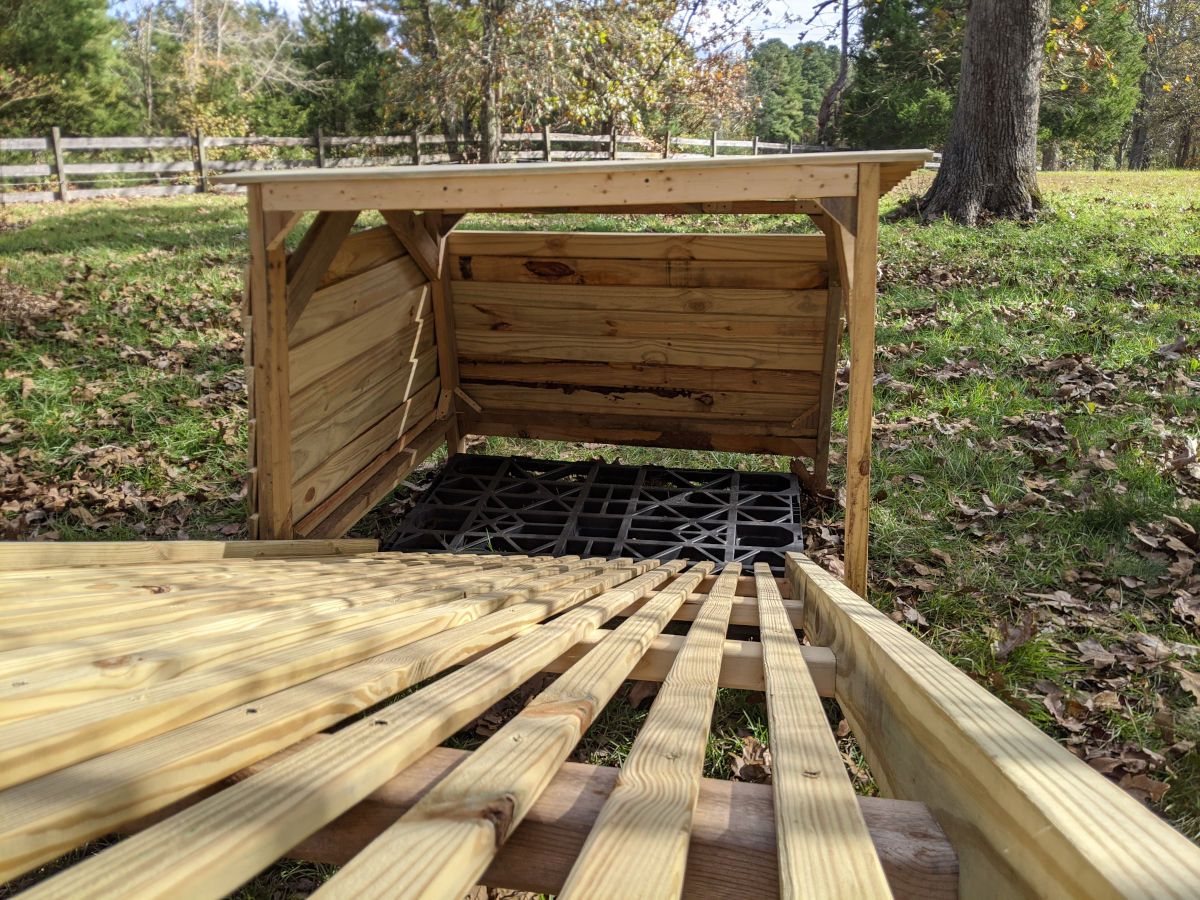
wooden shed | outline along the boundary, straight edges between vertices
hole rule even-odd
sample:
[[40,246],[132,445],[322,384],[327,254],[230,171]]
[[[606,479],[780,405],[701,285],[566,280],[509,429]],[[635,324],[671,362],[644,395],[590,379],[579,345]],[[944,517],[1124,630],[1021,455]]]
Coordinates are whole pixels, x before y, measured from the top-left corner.
[[[339,537],[444,441],[456,453],[467,433],[775,454],[793,458],[793,471],[818,488],[826,483],[833,398],[843,319],[849,321],[851,362],[847,464],[846,565],[849,586],[865,592],[878,199],[932,155],[924,150],[648,161],[248,172],[216,179],[247,185],[249,195],[248,364],[251,368],[251,536],[272,539]],[[455,229],[464,213],[488,211],[645,214],[784,214],[812,217],[821,234],[727,234],[486,232]],[[292,252],[285,241],[303,215],[318,213]],[[379,210],[386,225],[354,231],[360,213]]]

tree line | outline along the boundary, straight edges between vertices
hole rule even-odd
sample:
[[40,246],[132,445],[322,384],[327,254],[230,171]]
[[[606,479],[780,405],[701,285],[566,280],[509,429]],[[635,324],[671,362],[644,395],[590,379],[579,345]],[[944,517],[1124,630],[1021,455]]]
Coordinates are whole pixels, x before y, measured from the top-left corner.
[[[452,138],[481,135],[483,157],[493,156],[502,130],[578,129],[589,132],[706,133],[872,148],[943,145],[948,133],[961,68],[967,0],[827,1],[843,15],[842,47],[811,39],[790,46],[777,39],[754,44],[749,31],[767,2],[735,4],[730,0],[309,0],[295,19],[265,0],[134,0],[111,5],[104,0],[11,0],[0,7],[0,129],[9,134],[39,134],[53,124],[79,134],[300,134],[321,127],[327,134],[444,133]],[[1200,0],[1052,0],[1041,71],[1038,134],[1042,165],[1193,166],[1200,156]]]

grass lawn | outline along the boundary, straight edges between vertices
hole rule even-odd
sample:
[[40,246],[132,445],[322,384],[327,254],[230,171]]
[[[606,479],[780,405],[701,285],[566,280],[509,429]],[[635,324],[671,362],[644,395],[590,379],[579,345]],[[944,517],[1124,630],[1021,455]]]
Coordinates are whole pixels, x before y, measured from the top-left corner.
[[[1193,840],[1200,839],[1200,645],[1200,537],[1200,176],[1180,173],[1054,173],[1041,178],[1049,208],[1036,224],[997,223],[976,229],[898,221],[882,227],[875,489],[871,568],[872,600],[1092,765],[1151,804]],[[239,538],[243,532],[246,419],[238,310],[246,243],[244,207],[238,198],[192,197],[149,202],[100,202],[8,207],[0,217],[0,536],[46,539]],[[491,439],[487,452],[761,469],[782,466],[773,458]],[[767,743],[764,710],[748,696],[723,691],[709,761],[710,774],[728,776],[750,737]],[[587,229],[811,230],[806,221],[783,219],[586,219]],[[597,762],[619,762],[643,713],[616,702],[586,736],[578,757]],[[839,506],[813,502],[807,536],[813,555],[836,570],[841,536]],[[384,535],[395,518],[387,502],[355,530]],[[468,219],[464,227],[530,227],[527,216]],[[544,228],[582,227],[565,216],[541,220]],[[835,438],[833,480],[840,484],[839,443]]]

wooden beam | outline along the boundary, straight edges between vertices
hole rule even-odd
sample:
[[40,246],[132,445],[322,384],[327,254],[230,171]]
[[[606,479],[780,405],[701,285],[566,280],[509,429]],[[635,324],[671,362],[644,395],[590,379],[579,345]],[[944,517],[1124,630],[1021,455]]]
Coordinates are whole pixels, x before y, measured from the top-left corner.
[[[841,246],[835,235],[837,230],[828,219],[823,219],[829,280],[825,313],[824,352],[819,393],[819,412],[817,416],[816,451],[809,480],[806,484],[815,494],[827,491],[833,401],[836,388],[837,371],[841,348],[844,277],[844,261],[841,255]],[[797,461],[793,461],[793,470],[795,473]]]
[[371,539],[345,539],[341,540],[235,541],[154,541],[72,542],[0,542],[0,571],[20,570],[62,566],[122,565],[149,562],[188,562],[224,559],[276,559],[294,557],[342,556],[378,552],[378,541]]
[[340,212],[319,212],[295,251],[289,257],[287,266],[288,326],[289,331],[294,327],[321,281],[357,218],[358,211]]
[[760,629],[773,767],[776,829],[778,838],[781,897],[867,898],[891,896],[812,676],[809,672],[769,567],[761,562],[754,567],[759,583]]
[[[698,900],[720,900],[733,897],[775,898],[778,894],[778,872],[771,786],[705,778],[701,781],[689,846],[684,896]],[[567,762],[561,767],[507,843],[500,850],[480,882],[487,885],[544,894],[558,894],[621,770],[614,768]],[[957,861],[954,850],[929,812],[921,803],[861,796],[857,799],[894,894],[900,900],[957,900]],[[286,856],[315,863],[343,866],[405,813],[428,789],[470,758],[470,751],[438,747],[409,766],[349,811],[290,850]],[[293,751],[285,751],[246,770],[231,780],[238,781],[285,761]],[[142,830],[175,809],[131,825],[125,832]],[[327,741],[326,735],[314,735],[308,742]]]
[[286,255],[282,244],[270,250],[269,245],[286,223],[279,215],[263,211],[261,188],[249,187],[248,192],[250,255],[250,299],[253,345],[254,406],[250,412],[254,425],[255,445],[253,459],[256,477],[256,498],[251,513],[258,516],[258,537],[272,539],[290,539],[293,535],[291,496],[292,491],[289,350],[287,330]]
[[[821,214],[821,209],[814,200],[759,200],[692,203],[671,203],[604,205],[596,203],[558,207],[551,206],[521,210],[530,214],[595,214],[618,215],[704,215],[753,214],[774,215],[797,214]],[[491,213],[508,211],[506,208],[477,207],[465,212]]]
[[728,627],[740,564],[727,564],[686,637],[623,764],[618,779],[565,883],[561,897],[678,897],[683,891],[690,839],[724,652],[724,637]]
[[[719,687],[761,692],[765,690],[762,661],[762,645],[759,641],[726,640],[723,645],[719,682]],[[655,638],[646,653],[628,676],[630,680],[660,683],[664,681],[685,641],[685,636],[663,634]],[[827,647],[801,646],[801,653],[821,697],[834,697],[836,656]],[[579,660],[603,637],[603,632],[588,636],[546,667],[545,672],[562,673]]]
[[390,228],[421,269],[429,282],[436,282],[440,276],[440,253],[437,241],[426,226],[427,220],[420,214],[410,211],[380,209],[381,214]]
[[794,596],[803,596],[806,634],[832,647],[842,665],[837,680],[837,698],[869,763],[873,777],[885,796],[920,800],[928,806],[959,853],[962,897],[1194,897],[1200,881],[1200,850],[1167,823],[1070,752],[802,554],[788,554],[787,569]]
[[846,583],[855,592],[865,597],[868,589],[868,555],[873,411],[879,166],[875,162],[860,165],[857,206],[857,234],[852,235],[842,226],[840,234],[844,246],[852,246],[852,264],[846,289],[846,298],[850,316],[850,361],[846,463],[845,561]]
[[856,196],[846,196],[844,197],[826,197],[816,201],[819,207],[845,230],[852,235],[857,235],[859,209]]

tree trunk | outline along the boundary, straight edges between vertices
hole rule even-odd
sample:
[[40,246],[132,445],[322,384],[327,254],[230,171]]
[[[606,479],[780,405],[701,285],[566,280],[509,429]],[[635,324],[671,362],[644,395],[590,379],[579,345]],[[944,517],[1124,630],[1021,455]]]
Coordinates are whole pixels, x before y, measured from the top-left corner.
[[958,93],[951,129],[935,181],[921,204],[924,220],[946,217],[973,226],[985,214],[1013,218],[1029,218],[1041,203],[1036,180],[1038,114],[1040,97],[1040,78],[1049,13],[1049,0],[975,0],[968,9]]
[[831,146],[834,141],[834,128],[840,108],[841,100],[848,79],[849,63],[848,49],[849,43],[849,0],[841,0],[841,35],[838,74],[824,96],[817,116],[817,142],[824,146]]
[[1176,152],[1175,167],[1180,169],[1187,168],[1190,162],[1192,154],[1192,123],[1189,121],[1184,121],[1181,126]]
[[1058,169],[1059,165],[1059,145],[1057,141],[1049,140],[1042,145],[1041,150],[1041,169],[1044,171],[1053,171]]
[[480,115],[481,137],[481,159],[486,163],[500,162],[502,133],[499,105],[500,101],[500,18],[503,13],[506,0],[483,0],[482,7],[482,50],[484,58],[484,69]]
[[1151,98],[1154,88],[1152,76],[1148,70],[1141,76],[1140,83],[1141,95],[1134,113],[1128,153],[1128,166],[1130,170],[1143,170],[1149,168],[1150,141],[1149,136],[1149,114]]

